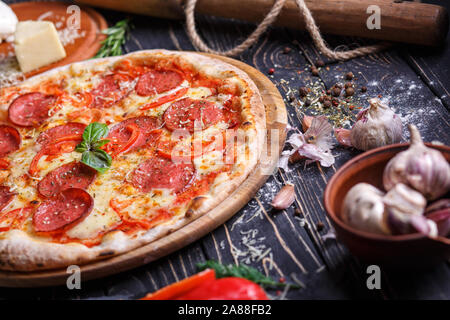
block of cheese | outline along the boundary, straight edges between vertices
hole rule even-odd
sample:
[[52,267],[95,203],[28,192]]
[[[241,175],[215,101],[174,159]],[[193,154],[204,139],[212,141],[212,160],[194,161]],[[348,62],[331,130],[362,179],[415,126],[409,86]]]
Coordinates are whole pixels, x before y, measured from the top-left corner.
[[6,39],[13,35],[16,28],[16,25],[18,21],[16,16],[9,6],[4,3],[5,2],[0,1],[0,44],[4,38],[5,39]]
[[21,70],[25,73],[49,64],[57,61],[63,59],[66,55],[64,48],[60,41],[55,27],[53,23],[48,21],[24,21],[17,24],[15,35],[15,51]]

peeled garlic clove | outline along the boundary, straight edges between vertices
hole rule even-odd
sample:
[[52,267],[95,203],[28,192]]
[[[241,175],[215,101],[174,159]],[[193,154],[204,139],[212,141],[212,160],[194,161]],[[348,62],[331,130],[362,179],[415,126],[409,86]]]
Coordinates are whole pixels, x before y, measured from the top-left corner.
[[399,153],[389,161],[384,170],[383,177],[383,184],[385,189],[389,190],[399,183],[404,183],[420,192],[429,200],[433,200],[447,193],[450,189],[450,166],[445,158],[439,151],[429,148],[424,145],[417,128],[413,125],[409,125],[409,129],[411,134],[411,146],[406,150]]
[[426,199],[418,192],[401,183],[399,183],[392,188],[383,198],[384,203],[387,208],[392,208],[401,213],[405,214],[422,215],[424,211],[426,204]]
[[290,207],[295,200],[295,190],[293,185],[289,184],[285,185],[281,189],[273,199],[271,204],[273,208],[280,210],[286,209],[286,208]]
[[344,222],[353,227],[360,230],[380,234],[391,234],[387,224],[387,219],[385,211],[385,207],[383,201],[383,192],[369,184],[365,183],[359,183],[351,188],[346,195],[343,202],[341,212],[341,216]]
[[352,146],[361,150],[367,150],[386,145],[400,142],[402,138],[402,123],[400,117],[393,112],[388,106],[384,104],[377,98],[369,99],[370,107],[361,111],[357,117],[357,121],[353,126],[350,136]]

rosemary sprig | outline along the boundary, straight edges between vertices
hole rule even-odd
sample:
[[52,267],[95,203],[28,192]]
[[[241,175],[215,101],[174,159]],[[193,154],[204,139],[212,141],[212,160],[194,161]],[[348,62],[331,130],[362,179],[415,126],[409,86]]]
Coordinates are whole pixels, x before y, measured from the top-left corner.
[[[217,278],[230,277],[235,277],[244,278],[251,281],[263,286],[272,287],[284,287],[288,284],[275,281],[269,277],[267,277],[255,268],[249,266],[243,265],[223,265],[213,260],[209,260],[202,263],[197,263],[197,268],[201,271],[209,268],[215,270],[216,276]],[[289,283],[290,288],[300,288],[300,286]]]
[[123,55],[122,47],[125,43],[128,37],[128,33],[132,27],[130,23],[129,19],[125,19],[118,22],[113,26],[106,29],[101,32],[107,36],[107,38],[101,42],[102,46],[94,58],[101,58],[105,57]]

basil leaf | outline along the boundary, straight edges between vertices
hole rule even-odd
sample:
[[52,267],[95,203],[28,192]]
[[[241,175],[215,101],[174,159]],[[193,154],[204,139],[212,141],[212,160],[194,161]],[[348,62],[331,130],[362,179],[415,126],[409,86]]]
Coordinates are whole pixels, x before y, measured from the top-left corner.
[[83,152],[81,160],[81,162],[93,168],[99,172],[99,173],[103,173],[107,171],[111,165],[112,161],[112,159],[110,155],[103,150],[99,149],[95,149],[95,150]]
[[109,130],[106,124],[98,123],[99,122],[94,122],[90,124],[85,128],[85,129],[82,136],[84,141],[85,142],[90,145],[91,144],[107,136]]
[[82,141],[81,143],[76,146],[75,151],[82,153],[85,151],[86,151],[90,148],[89,147],[85,141]]
[[100,148],[110,142],[110,140],[104,139],[105,140],[100,140],[96,142],[95,142],[92,144],[93,148]]

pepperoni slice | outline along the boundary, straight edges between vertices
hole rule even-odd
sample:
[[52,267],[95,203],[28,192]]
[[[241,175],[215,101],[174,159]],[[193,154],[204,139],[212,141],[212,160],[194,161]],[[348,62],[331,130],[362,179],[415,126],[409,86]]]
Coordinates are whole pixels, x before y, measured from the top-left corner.
[[43,123],[49,116],[48,112],[57,99],[55,95],[48,95],[38,92],[33,92],[22,95],[16,98],[10,105],[8,111],[8,117],[11,122],[19,126],[28,127],[36,127]]
[[181,75],[177,72],[173,71],[163,71],[153,70],[146,73],[140,77],[136,85],[135,89],[137,94],[141,96],[148,96],[157,94],[171,90],[177,87],[182,83],[183,79]]
[[43,132],[39,135],[37,139],[37,143],[43,146],[61,141],[61,139],[65,138],[65,140],[75,140],[80,139],[86,126],[85,124],[79,123],[71,122],[66,124],[57,126],[49,129]]
[[93,181],[96,175],[96,171],[80,162],[73,162],[66,164],[59,167],[50,172],[39,182],[37,187],[40,194],[45,197],[52,197],[67,189],[72,188],[86,189]]
[[11,192],[8,186],[0,186],[0,211],[4,209],[12,200],[15,194],[16,193]]
[[132,185],[144,192],[148,192],[155,188],[163,188],[172,189],[175,193],[182,191],[191,181],[194,175],[194,167],[191,162],[187,164],[183,163],[174,163],[170,160],[158,157],[154,157],[141,163],[134,171],[131,180]]
[[164,119],[166,127],[171,131],[183,129],[187,130],[192,133],[197,122],[201,123],[201,129],[204,129],[220,121],[223,116],[222,112],[218,106],[211,102],[206,100],[196,100],[189,98],[184,98],[173,103],[164,113]]
[[91,107],[96,108],[106,108],[110,107],[124,98],[129,94],[130,90],[129,86],[127,84],[133,80],[130,76],[122,74],[112,74],[104,77],[101,83],[94,89],[91,92],[93,99]]
[[[107,146],[107,150],[113,153],[128,152],[143,146],[155,140],[159,134],[158,127],[162,125],[160,121],[157,117],[141,116],[127,119],[114,126],[109,133],[108,138],[110,141]],[[137,134],[137,137],[133,137],[133,134]],[[132,131],[137,129],[138,133]]]
[[93,198],[84,190],[75,188],[71,188],[63,191],[55,198],[48,199],[41,204],[36,211],[33,217],[33,224],[36,232],[51,232],[81,222],[91,211],[93,207]]
[[0,125],[0,157],[3,157],[10,153],[19,149],[21,142],[21,138],[20,134],[17,129],[7,125]]

